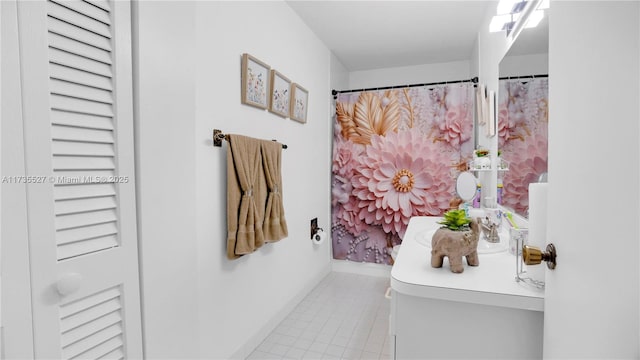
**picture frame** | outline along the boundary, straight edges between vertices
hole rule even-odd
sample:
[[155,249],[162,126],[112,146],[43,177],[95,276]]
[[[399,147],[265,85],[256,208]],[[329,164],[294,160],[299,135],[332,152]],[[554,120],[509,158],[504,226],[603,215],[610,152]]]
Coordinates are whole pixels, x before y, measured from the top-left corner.
[[270,66],[247,53],[242,54],[242,70],[241,77],[242,81],[241,92],[241,103],[263,109],[267,109],[269,102],[269,76]]
[[308,90],[296,83],[292,83],[291,86],[290,114],[290,119],[303,123],[307,123],[308,99]]
[[286,77],[274,69],[271,69],[270,74],[270,94],[269,111],[285,118],[289,117],[290,111],[290,101],[291,81]]

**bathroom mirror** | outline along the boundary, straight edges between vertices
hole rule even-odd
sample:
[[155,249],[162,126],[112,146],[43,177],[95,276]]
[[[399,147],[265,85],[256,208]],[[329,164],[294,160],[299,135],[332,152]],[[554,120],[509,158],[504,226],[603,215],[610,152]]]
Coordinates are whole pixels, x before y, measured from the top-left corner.
[[548,111],[548,56],[549,22],[548,11],[545,11],[544,17],[536,27],[523,29],[502,60],[499,65],[498,108],[497,134],[499,151],[503,160],[507,161],[509,165],[508,171],[498,171],[498,184],[502,183],[502,205],[512,209],[520,215],[527,217],[528,207],[528,183],[539,181],[547,171]]

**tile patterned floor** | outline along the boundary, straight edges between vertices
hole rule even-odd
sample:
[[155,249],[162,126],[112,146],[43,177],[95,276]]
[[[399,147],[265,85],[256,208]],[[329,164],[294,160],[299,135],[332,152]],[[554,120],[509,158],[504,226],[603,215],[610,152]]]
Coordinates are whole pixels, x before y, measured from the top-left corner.
[[391,359],[391,339],[388,334],[389,300],[383,296],[389,285],[388,278],[337,272],[332,272],[318,284],[314,290],[299,304],[249,356],[246,360],[279,359]]

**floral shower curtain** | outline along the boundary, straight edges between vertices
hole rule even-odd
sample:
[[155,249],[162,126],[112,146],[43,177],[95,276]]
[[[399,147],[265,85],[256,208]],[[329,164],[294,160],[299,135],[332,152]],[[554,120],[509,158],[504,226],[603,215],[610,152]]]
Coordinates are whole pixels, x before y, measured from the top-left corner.
[[509,170],[503,175],[503,205],[511,208],[523,215],[527,216],[528,206],[528,184],[537,181],[541,174],[547,172],[548,130],[548,78],[538,78],[536,79],[522,79],[500,80],[499,97],[499,116],[498,121],[499,147],[502,151],[502,158],[509,162]]
[[390,263],[392,246],[400,244],[411,216],[441,215],[451,207],[458,207],[459,201],[455,195],[455,179],[460,171],[464,171],[473,151],[473,85],[462,83],[427,88],[422,87],[340,94],[337,103],[335,123],[332,174],[332,235],[334,258],[361,262]]

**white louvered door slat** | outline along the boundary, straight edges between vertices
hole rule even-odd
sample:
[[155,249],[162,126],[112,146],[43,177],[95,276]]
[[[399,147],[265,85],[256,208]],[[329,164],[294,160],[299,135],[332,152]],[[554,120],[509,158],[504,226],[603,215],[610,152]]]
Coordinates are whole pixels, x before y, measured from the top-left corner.
[[86,114],[74,113],[52,110],[51,113],[51,120],[52,124],[73,127],[104,130],[113,130],[113,121],[111,117],[104,117]]
[[123,344],[121,336],[115,336],[102,343],[97,346],[86,351],[85,353],[79,354],[78,359],[100,359],[107,354],[122,348]]
[[49,45],[50,47],[62,50],[97,61],[108,64],[111,64],[111,53],[108,51],[94,47],[80,41],[76,41],[56,33],[49,32]]
[[78,98],[60,95],[52,93],[50,99],[52,108],[54,109],[75,112],[111,117],[114,115],[111,104],[107,103],[92,101],[88,99]]
[[117,233],[117,228],[115,220],[114,222],[104,223],[65,230],[59,230],[56,237],[57,243],[60,246],[88,240],[102,238],[110,236],[115,236]]
[[111,52],[111,39],[107,37],[100,35],[82,28],[82,27],[72,25],[68,22],[62,21],[52,17],[48,18],[49,31],[62,36],[75,39],[73,40],[79,42],[110,52]]
[[52,4],[56,4],[72,10],[82,15],[96,20],[106,24],[110,24],[111,20],[109,16],[109,12],[99,8],[88,2],[79,0],[56,0],[51,2]]
[[111,91],[104,90],[84,85],[55,79],[55,80],[51,82],[51,93],[59,95],[71,97],[108,104],[112,104],[112,95]]
[[61,230],[76,228],[98,224],[108,223],[117,220],[117,213],[113,208],[108,210],[94,211],[82,213],[66,215],[61,215],[56,217],[56,229]]
[[86,176],[93,178],[107,177],[111,177],[115,176],[115,170],[84,170],[80,171],[60,170],[54,170],[54,178],[60,178],[60,180],[73,180],[82,178]]
[[118,348],[110,352],[99,358],[99,359],[104,360],[120,360],[125,358],[124,355],[124,354],[120,348]]
[[[30,249],[33,296],[34,351],[37,358],[84,359],[116,358],[142,358],[141,326],[135,219],[133,141],[130,2],[125,1],[49,0],[36,2],[19,2],[19,22],[24,95],[25,160],[27,175],[47,177],[45,184],[29,184],[27,204],[30,229]],[[67,278],[79,281],[77,289],[57,293],[58,280]]]
[[53,153],[56,155],[74,155],[107,156],[114,156],[115,154],[114,149],[112,144],[88,143],[65,141],[53,141]]
[[82,15],[75,11],[52,2],[50,2],[47,9],[48,15],[53,18],[70,23],[87,30],[106,37],[111,37],[110,29],[109,25],[89,17]]
[[101,183],[97,184],[65,185],[59,185],[54,188],[54,200],[60,200],[88,198],[91,198],[112,195],[116,194],[115,188],[113,184],[106,183]]
[[58,244],[57,251],[57,258],[61,261],[75,258],[81,256],[86,256],[95,254],[102,251],[114,249],[119,246],[117,236],[109,236],[89,239],[85,239],[82,241],[66,244]]
[[85,157],[59,156],[53,159],[53,165],[55,170],[106,170],[115,169],[115,165],[113,158],[105,157]]
[[[70,250],[80,245],[85,245],[91,243],[91,241],[99,241],[108,243],[112,246],[117,246],[117,234],[116,221],[107,223],[103,223],[81,227],[73,228],[65,230],[63,229],[59,230],[56,237],[58,248],[61,249],[65,248],[65,252],[66,256],[57,256],[60,258],[67,258],[71,256]],[[96,242],[92,244],[95,246]]]
[[54,125],[51,129],[51,135],[52,139],[58,140],[81,141],[87,142],[110,143],[110,144],[114,143],[113,132],[109,130],[104,130],[66,126],[58,126]]
[[[120,289],[116,287],[107,289],[88,297],[82,298],[66,304],[60,308],[60,316],[62,319],[66,319],[76,314],[82,313],[98,305],[109,301],[113,299],[117,299],[120,295]],[[67,322],[63,322],[63,330],[65,331],[76,326],[64,326]],[[114,303],[119,304],[119,300]],[[119,305],[115,308],[120,309]]]
[[57,249],[57,260],[65,260],[81,256],[86,256],[98,253],[99,252],[115,248],[119,246],[118,240],[116,235],[86,239],[77,242],[65,244],[58,244]]
[[50,63],[50,77],[53,79],[57,79],[80,84],[110,91],[113,90],[111,80],[111,78],[96,74],[89,71],[73,68],[77,64],[71,63],[66,65],[62,65],[55,63]]
[[111,69],[110,65],[93,60],[52,47],[49,49],[50,63],[68,67],[82,71],[91,73],[105,77],[110,78],[112,77]]
[[113,312],[90,321],[82,326],[77,327],[62,334],[62,346],[64,347],[75,343],[85,338],[87,333],[93,334],[112,325],[120,323],[122,319],[121,314]]
[[109,12],[110,10],[111,12],[111,8],[108,0],[89,0],[85,1],[97,7]]
[[119,320],[122,320],[120,312],[121,306],[119,299],[115,298],[116,299],[109,299],[101,303],[99,303],[81,312],[68,317],[61,319],[62,323],[61,329],[63,333],[67,333],[74,329],[76,329],[86,324],[101,318],[109,314],[116,314]]
[[[63,357],[69,359],[73,359],[77,357],[86,358],[96,358],[99,356],[104,354],[105,350],[100,353],[93,355],[86,354],[88,352],[94,350],[108,340],[121,336],[122,332],[122,328],[120,323],[117,323],[99,331],[70,345],[65,347],[63,345]],[[111,350],[110,348],[105,351]]]
[[117,207],[117,201],[114,196],[104,196],[102,197],[93,197],[85,199],[60,200],[56,200],[55,205],[55,211],[56,215],[61,215],[77,213],[91,211],[115,208]]

